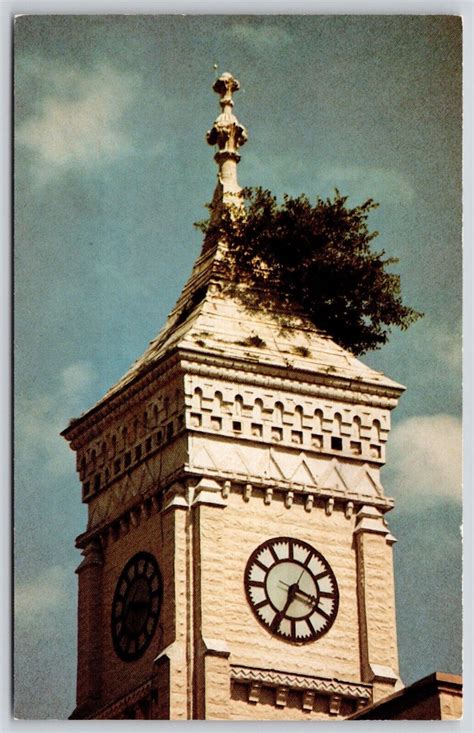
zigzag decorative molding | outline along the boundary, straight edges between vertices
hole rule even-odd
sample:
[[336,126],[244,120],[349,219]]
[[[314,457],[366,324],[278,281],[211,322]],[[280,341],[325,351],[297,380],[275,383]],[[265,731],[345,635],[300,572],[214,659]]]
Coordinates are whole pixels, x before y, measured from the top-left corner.
[[[358,476],[354,483],[354,489],[361,493],[366,493],[368,496],[374,493],[379,496],[383,496],[383,490],[379,481],[372,474],[366,462],[364,463]],[[370,490],[363,492],[361,491],[361,487],[364,488],[364,486]]]
[[358,684],[331,679],[320,678],[304,675],[235,665],[231,665],[231,679],[240,682],[258,683],[271,687],[284,687],[306,691],[313,691],[330,696],[336,694],[346,698],[368,701],[372,700],[372,685]]
[[119,719],[126,709],[138,704],[150,696],[152,689],[151,679],[143,685],[137,688],[121,699],[103,708],[97,713],[94,714],[93,719],[105,720],[108,719]]
[[330,459],[309,455],[303,451],[296,455],[285,448],[280,451],[275,447],[264,445],[253,446],[246,451],[237,444],[227,443],[223,452],[221,442],[209,442],[205,445],[199,442],[190,455],[191,465],[200,470],[211,470],[223,475],[248,476],[250,480],[263,478],[270,482],[284,482],[290,485],[299,485],[321,490],[330,490],[342,495],[358,495],[383,497],[383,491],[380,484],[370,471],[366,462],[363,466],[343,465],[334,458]]
[[322,486],[332,489],[336,491],[346,493],[351,490],[346,481],[342,473],[341,465],[333,458],[326,472],[320,482]]

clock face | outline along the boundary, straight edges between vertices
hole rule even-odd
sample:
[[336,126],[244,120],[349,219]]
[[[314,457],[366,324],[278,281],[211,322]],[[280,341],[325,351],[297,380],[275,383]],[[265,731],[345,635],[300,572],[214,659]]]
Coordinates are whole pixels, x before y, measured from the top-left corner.
[[144,552],[140,552],[129,560],[122,572],[118,581],[113,599],[111,624],[114,647],[119,657],[125,661],[132,661],[137,659],[143,654],[150,643],[156,628],[160,613],[162,594],[162,580],[158,564],[153,556]]
[[338,587],[334,573],[325,558],[316,550],[305,542],[290,537],[278,537],[266,541],[253,552],[247,563],[245,574],[245,588],[248,601],[258,620],[274,635],[288,641],[303,643],[314,641],[326,633],[331,627],[337,615],[339,599]]

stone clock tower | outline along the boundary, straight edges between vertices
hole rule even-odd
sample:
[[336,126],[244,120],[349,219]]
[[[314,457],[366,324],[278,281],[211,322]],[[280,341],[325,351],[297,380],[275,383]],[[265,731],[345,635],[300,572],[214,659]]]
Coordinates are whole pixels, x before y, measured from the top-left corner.
[[[77,570],[79,585],[77,705],[72,718],[229,719],[295,720],[344,718],[401,687],[398,669],[391,535],[384,516],[394,503],[384,495],[380,480],[392,410],[404,388],[367,367],[300,316],[282,334],[273,314],[245,308],[228,287],[225,276],[226,245],[206,241],[190,278],[166,324],[144,354],[98,404],[72,423],[63,433],[76,453],[83,500],[88,506],[88,529],[76,539],[84,558]],[[230,74],[223,74],[214,84],[222,109],[206,139],[217,148],[218,180],[213,202],[213,216],[240,199],[236,170],[247,135],[233,113],[233,94],[240,86]]]

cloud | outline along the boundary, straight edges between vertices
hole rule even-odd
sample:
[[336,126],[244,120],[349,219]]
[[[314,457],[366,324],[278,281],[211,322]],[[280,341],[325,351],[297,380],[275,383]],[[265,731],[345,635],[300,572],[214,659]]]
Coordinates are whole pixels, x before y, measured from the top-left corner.
[[268,24],[256,25],[245,23],[237,23],[228,29],[228,33],[238,40],[251,47],[256,50],[269,50],[276,47],[288,44],[291,40],[291,36],[287,31],[280,27]]
[[70,599],[70,570],[54,564],[36,576],[34,580],[17,585],[15,591],[14,602],[16,622],[27,623],[36,620],[38,614],[61,607],[67,606]]
[[63,369],[60,376],[61,378],[62,391],[66,394],[76,394],[82,392],[93,383],[94,373],[92,366],[87,362],[77,362]]
[[390,435],[388,445],[387,493],[394,496],[424,501],[435,498],[447,498],[461,501],[462,491],[462,428],[460,419],[445,413],[429,416],[417,416],[407,419],[396,426]]
[[[107,65],[98,66],[91,73],[72,68],[59,70],[44,62],[40,67],[43,72],[43,83],[48,82],[48,90],[39,103],[35,112],[18,127],[15,134],[16,142],[30,150],[35,156],[34,169],[38,182],[44,182],[64,170],[77,165],[92,167],[122,156],[131,150],[131,142],[120,126],[123,115],[134,99],[137,79],[134,75],[120,72]],[[29,68],[30,76],[37,74],[37,70]]]
[[343,194],[349,186],[354,189],[354,193],[365,198],[373,196],[373,192],[377,191],[377,200],[404,203],[408,203],[412,201],[415,195],[415,189],[408,176],[403,172],[398,170],[364,166],[347,166],[336,165],[324,167],[319,173],[318,178],[322,184],[338,188]]
[[[60,373],[57,387],[51,393],[38,395],[33,400],[21,395],[17,398],[15,427],[16,431],[17,461],[26,461],[38,468],[38,462],[42,470],[55,477],[71,474],[72,454],[66,442],[59,434],[67,424],[70,418],[77,410],[84,392],[93,382],[94,374],[92,367],[86,362],[78,362],[67,367]],[[28,450],[24,450],[23,446],[28,446]]]
[[451,324],[432,322],[427,322],[427,331],[423,345],[428,347],[432,355],[432,358],[437,360],[440,367],[445,368],[451,379],[459,378],[462,370],[462,322],[459,320]]

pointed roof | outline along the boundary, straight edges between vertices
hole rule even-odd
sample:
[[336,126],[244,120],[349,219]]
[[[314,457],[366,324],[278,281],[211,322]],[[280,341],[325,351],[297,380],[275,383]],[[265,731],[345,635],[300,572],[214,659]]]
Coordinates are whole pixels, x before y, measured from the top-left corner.
[[[244,305],[239,298],[235,288],[228,288],[224,264],[227,252],[226,243],[205,239],[201,254],[195,262],[192,272],[164,326],[142,355],[116,384],[112,386],[98,403],[79,418],[72,421],[66,433],[100,408],[176,350],[199,355],[211,354],[226,363],[253,363],[263,367],[290,369],[325,378],[339,378],[351,384],[355,382],[397,396],[404,390],[403,386],[365,365],[352,354],[338,345],[301,313],[288,316],[283,330],[279,321],[278,314]],[[219,147],[214,157],[218,165],[218,178],[211,208],[211,218],[218,217],[222,206],[239,204],[240,188],[237,181],[236,166],[240,159],[238,148],[247,141],[247,133],[232,112],[232,93],[239,88],[239,83],[229,74],[223,74],[212,87],[221,95],[220,104],[222,111],[207,135],[208,143]]]

